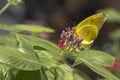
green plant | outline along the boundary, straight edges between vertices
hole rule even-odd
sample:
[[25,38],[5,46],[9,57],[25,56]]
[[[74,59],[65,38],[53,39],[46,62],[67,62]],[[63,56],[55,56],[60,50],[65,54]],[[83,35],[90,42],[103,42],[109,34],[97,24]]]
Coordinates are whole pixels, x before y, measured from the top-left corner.
[[0,10],[0,14],[2,14],[8,7],[12,5],[12,6],[16,6],[21,3],[22,3],[22,0],[7,0],[7,4]]
[[[56,44],[60,47],[58,47],[54,44],[51,42],[41,38],[39,38],[32,36],[28,36],[15,33],[18,32],[23,29],[27,25],[22,25],[23,27],[19,27],[17,26],[15,31],[13,28],[9,28],[10,33],[6,34],[7,35],[1,37],[2,41],[0,47],[0,79],[3,80],[91,80],[88,75],[82,72],[78,69],[77,70],[75,66],[82,64],[86,65],[90,69],[103,77],[108,80],[120,80],[120,79],[115,76],[106,69],[104,68],[107,66],[112,66],[114,63],[114,57],[101,51],[86,49],[88,48],[93,44],[94,40],[97,36],[100,29],[104,22],[106,17],[105,14],[102,13],[91,16],[79,24],[76,28],[77,29],[72,29],[72,30],[69,28],[62,32],[61,37],[61,38],[58,44]],[[74,63],[70,64],[68,63],[67,58],[73,59]],[[8,29],[4,27],[3,30],[4,30]],[[34,31],[33,29],[27,29],[33,31]],[[13,3],[11,2],[9,3],[13,4],[14,4],[14,0]],[[36,31],[40,31],[36,29],[34,30]],[[44,30],[50,30],[48,29],[44,28],[46,29]],[[97,20],[99,21],[97,23],[96,19]],[[14,34],[13,31],[15,32]]]
[[[34,37],[17,34],[16,35],[16,41],[19,43],[18,46],[14,47],[8,45],[4,46],[0,46],[0,62],[2,63],[1,66],[4,65],[4,66],[0,68],[1,69],[2,77],[6,79],[6,80],[13,80],[13,72],[15,72],[14,75],[15,80],[73,80],[74,76],[79,75],[80,80],[84,80],[82,79],[91,80],[87,78],[89,77],[83,76],[82,77],[83,73],[81,73],[77,70],[76,72],[75,66],[83,63],[91,69],[102,76],[110,80],[119,80],[118,78],[113,75],[102,66],[112,66],[114,62],[114,57],[111,56],[103,52],[95,50],[85,50],[78,52],[74,52],[74,54],[73,54],[69,52],[64,52],[72,54],[67,56],[65,55],[61,55],[61,48],[60,50],[57,46],[50,42],[43,39],[38,38]],[[65,61],[65,60],[67,57],[71,57],[75,59],[75,60],[74,64],[70,65],[66,64]],[[7,79],[6,78],[9,76],[9,78]],[[11,70],[8,70],[9,69]],[[5,73],[7,74],[4,74]]]
[[113,8],[104,8],[106,9],[102,9],[95,11],[98,12],[103,12],[107,14],[108,15],[107,22],[113,23],[111,22],[116,22],[120,23],[120,12],[117,10]]
[[[114,56],[115,56],[115,62],[113,66],[107,68],[110,70],[110,71],[119,77],[120,77],[120,53],[119,55],[120,51],[120,27],[119,29],[120,24],[119,26],[120,20],[120,13],[117,9],[113,8],[107,8],[99,10],[96,12],[103,12],[107,14],[108,14],[107,23],[109,24],[110,23],[114,28],[111,29],[109,35],[109,39],[112,41],[108,43],[110,44],[106,44],[106,50],[105,51]],[[119,25],[114,25],[117,24]]]

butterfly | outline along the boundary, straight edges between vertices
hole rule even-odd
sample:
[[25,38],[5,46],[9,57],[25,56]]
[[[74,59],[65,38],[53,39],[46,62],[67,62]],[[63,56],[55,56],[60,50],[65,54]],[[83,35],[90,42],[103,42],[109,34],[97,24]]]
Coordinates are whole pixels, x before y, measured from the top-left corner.
[[95,14],[91,16],[90,16],[82,21],[74,28],[74,32],[76,35],[77,36],[81,38],[83,38],[83,40],[80,44],[82,48],[89,48],[93,43],[96,38],[97,38],[99,31],[103,25],[107,18],[107,15],[104,13],[98,13],[96,14]]

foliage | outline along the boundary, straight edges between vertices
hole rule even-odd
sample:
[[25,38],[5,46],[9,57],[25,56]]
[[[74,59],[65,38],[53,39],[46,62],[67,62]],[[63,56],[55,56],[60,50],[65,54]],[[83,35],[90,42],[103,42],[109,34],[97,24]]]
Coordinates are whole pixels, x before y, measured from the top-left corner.
[[[106,70],[103,66],[112,66],[114,62],[114,57],[111,56],[103,52],[94,50],[85,50],[78,52],[72,52],[72,53],[68,51],[64,53],[64,52],[55,45],[52,43],[46,40],[39,38],[31,36],[21,35],[23,34],[11,33],[7,33],[5,37],[1,36],[1,39],[4,38],[4,41],[0,43],[4,43],[0,46],[0,62],[8,67],[8,69],[12,69],[13,68],[17,69],[16,73],[14,75],[14,79],[17,80],[62,80],[76,80],[80,79],[82,80],[86,79],[88,80],[90,79],[85,73],[81,72],[78,70],[76,70],[75,66],[79,64],[84,64],[90,68],[92,70],[102,76],[110,80],[119,80],[118,78],[113,75],[113,74]],[[75,61],[74,64],[70,65],[65,64],[66,60],[66,53],[70,53],[72,54],[67,56],[69,57],[73,57]],[[10,73],[7,71],[6,75],[11,75],[14,70],[11,72]],[[8,80],[13,80],[12,77],[9,79],[5,79]],[[10,45],[10,43],[9,42],[11,42],[15,44]],[[7,77],[3,75],[2,77],[6,78]],[[64,55],[61,55],[61,51],[62,53]],[[12,40],[11,38],[10,36],[12,36]],[[0,69],[2,69],[5,67],[3,66],[4,67]],[[1,73],[3,73],[2,70]],[[8,36],[10,37],[7,37]],[[5,43],[6,42],[8,43]],[[86,76],[83,76],[84,75]]]
[[[31,28],[27,25],[15,25],[12,27],[7,28],[7,26],[2,24],[1,25],[5,27],[0,27],[0,29],[10,31],[6,34],[1,36],[0,43],[0,80],[91,80],[89,76],[75,67],[79,65],[79,64],[83,64],[85,65],[93,71],[108,80],[120,80],[120,79],[115,76],[104,67],[108,66],[112,66],[114,63],[114,57],[101,51],[84,49],[84,47],[88,47],[94,41],[98,34],[99,30],[103,24],[106,18],[105,14],[101,13],[94,15],[80,23],[75,30],[76,35],[75,33],[74,35],[74,30],[67,29],[67,32],[64,31],[61,37],[62,42],[63,48],[59,48],[54,44],[51,42],[44,39],[31,36],[21,35],[23,34],[18,34],[18,32],[25,29],[29,30],[33,32],[44,31],[52,32],[54,31],[48,28],[40,28],[37,26],[31,27]],[[8,0],[9,5],[17,5],[22,2],[20,0]],[[69,58],[73,60],[73,64],[69,64],[69,61],[66,60]],[[82,45],[88,45],[80,48],[82,40],[83,41]],[[96,33],[96,36],[92,35]],[[3,11],[6,9],[5,7]],[[98,20],[98,22],[95,21]],[[25,28],[28,27],[30,28]],[[81,39],[84,38],[86,39]]]
[[113,42],[113,48],[112,46],[113,52],[114,52],[116,56],[120,57],[120,53],[119,55],[120,49],[120,28],[118,28],[114,30],[110,33],[109,38],[110,36],[110,38]]
[[107,20],[109,22],[116,22],[120,23],[120,12],[117,10],[113,8],[106,8],[104,9],[99,10],[96,12],[103,12],[107,14],[108,15]]
[[22,4],[22,0],[7,0],[7,4],[0,10],[0,14],[2,14],[8,7],[12,5],[13,6],[18,6],[21,2]]
[[[101,12],[101,11],[109,15],[108,16],[107,22],[110,23],[114,23],[112,24],[110,25],[114,26],[115,29],[111,30],[110,35],[109,33],[109,37],[112,42],[113,43],[108,43],[110,44],[109,47],[112,47],[110,48],[105,51],[109,51],[107,52],[115,56],[115,62],[113,66],[109,67],[108,67],[111,71],[112,72],[116,75],[120,77],[120,53],[119,55],[120,51],[120,27],[119,29],[120,24],[119,26],[120,20],[120,11],[116,10],[118,9],[112,8],[107,8],[103,9],[97,11],[100,12]],[[113,24],[117,24],[116,23],[119,25],[115,26]]]
[[[111,66],[114,62],[114,57],[111,56],[103,52],[94,50],[84,50],[68,56],[70,57],[74,56],[75,61],[74,64],[70,65],[73,66],[71,67],[63,62],[61,62],[64,57],[63,55],[60,55],[61,50],[55,45],[50,42],[43,39],[38,38],[34,37],[17,34],[12,34],[10,35],[14,35],[16,40],[19,44],[18,43],[17,47],[13,47],[8,45],[4,46],[0,46],[0,61],[2,64],[6,64],[12,67],[13,68],[17,69],[18,71],[14,77],[17,80],[21,79],[22,80],[29,80],[27,79],[34,80],[72,80],[77,80],[76,78],[72,78],[77,74],[77,76],[80,76],[77,78],[81,78],[81,80],[89,78],[87,77],[82,77],[83,73],[79,74],[79,73],[80,72],[76,73],[76,69],[73,68],[75,66],[81,63],[83,63],[91,69],[102,76],[110,80],[119,80],[118,78],[113,75],[102,66]],[[37,45],[37,49],[36,47]],[[8,78],[7,80],[9,80]],[[10,80],[12,80],[11,78]]]
[[[14,25],[10,24],[0,24],[0,28],[1,30],[5,30],[11,32],[19,33],[24,30],[26,30],[34,33],[37,32],[54,32],[54,30],[50,28],[47,27],[47,28],[44,26],[31,25],[21,24]],[[9,28],[8,29],[8,27],[9,27]]]

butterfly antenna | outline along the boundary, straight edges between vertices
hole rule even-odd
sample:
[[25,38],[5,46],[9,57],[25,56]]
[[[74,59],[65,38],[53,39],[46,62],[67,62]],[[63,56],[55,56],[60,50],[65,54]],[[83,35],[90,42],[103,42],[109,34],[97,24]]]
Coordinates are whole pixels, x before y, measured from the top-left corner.
[[67,17],[68,21],[69,22],[70,22],[69,26],[72,27],[74,24],[72,20],[71,21],[70,17]]

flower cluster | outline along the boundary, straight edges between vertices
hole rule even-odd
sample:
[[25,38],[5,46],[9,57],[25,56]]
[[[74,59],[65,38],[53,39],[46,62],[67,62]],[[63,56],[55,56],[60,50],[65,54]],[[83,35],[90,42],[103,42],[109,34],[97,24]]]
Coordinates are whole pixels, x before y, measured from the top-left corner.
[[57,46],[61,48],[64,48],[64,50],[70,50],[68,51],[76,50],[76,51],[80,50],[81,46],[80,48],[80,44],[83,40],[83,38],[77,37],[70,28],[66,28],[66,30],[64,31],[62,31],[62,33],[60,37],[60,41],[59,39]]

